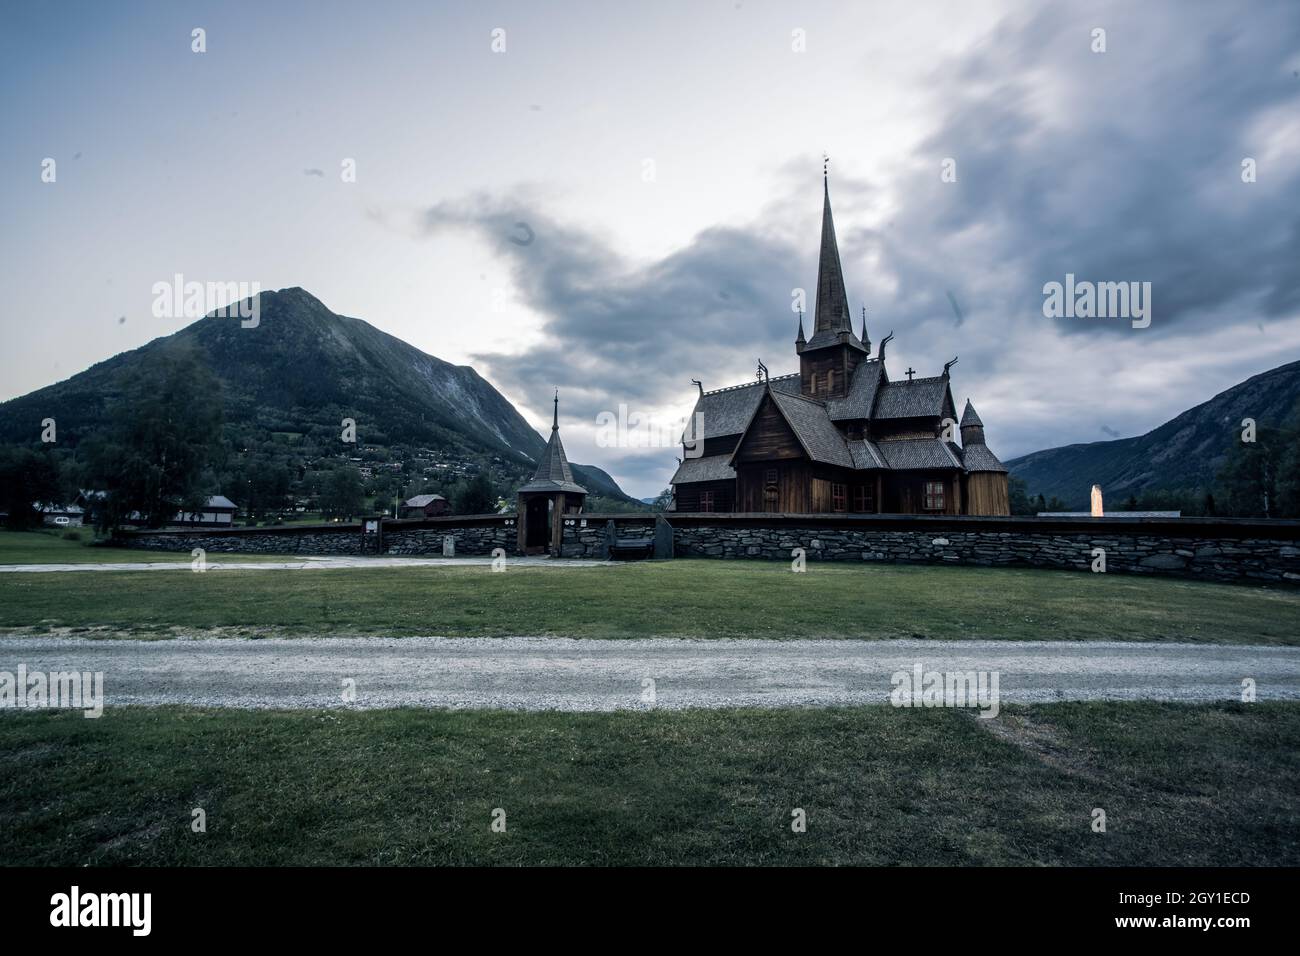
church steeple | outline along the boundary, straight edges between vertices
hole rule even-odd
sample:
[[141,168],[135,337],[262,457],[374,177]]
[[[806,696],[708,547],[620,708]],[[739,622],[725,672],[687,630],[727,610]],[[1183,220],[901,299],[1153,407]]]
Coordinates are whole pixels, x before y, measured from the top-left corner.
[[868,355],[870,354],[871,344],[867,328],[866,309],[865,304],[862,307],[862,330],[860,340]]
[[802,309],[799,309],[799,315],[798,330],[797,337],[795,341],[796,347],[796,353],[801,352],[806,344],[806,340],[802,320]]
[[852,332],[847,297],[829,197],[828,180],[824,180],[824,203],[814,319],[814,338],[821,332]]
[[844,398],[858,364],[869,354],[869,346],[864,346],[853,330],[829,197],[828,177],[824,168],[823,211],[814,315],[813,335],[807,342],[796,339],[796,351],[800,358],[801,392],[804,396],[821,400]]

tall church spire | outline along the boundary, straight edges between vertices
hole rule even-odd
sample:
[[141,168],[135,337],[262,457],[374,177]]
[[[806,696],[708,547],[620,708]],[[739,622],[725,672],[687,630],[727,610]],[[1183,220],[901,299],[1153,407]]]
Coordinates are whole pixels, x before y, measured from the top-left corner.
[[824,177],[822,230],[812,336],[806,343],[796,341],[796,352],[800,358],[800,390],[802,395],[817,400],[840,399],[847,394],[857,366],[869,353],[852,328],[848,299],[839,255],[829,197],[828,177]]
[[828,180],[824,180],[824,202],[815,307],[814,335],[819,332],[852,332],[848,302],[837,243],[829,197]]

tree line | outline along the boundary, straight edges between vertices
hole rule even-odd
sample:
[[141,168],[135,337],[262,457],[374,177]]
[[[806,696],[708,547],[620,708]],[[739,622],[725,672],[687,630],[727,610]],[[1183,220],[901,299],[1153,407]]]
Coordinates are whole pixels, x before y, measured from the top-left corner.
[[[1169,511],[1178,510],[1185,516],[1273,518],[1300,518],[1300,405],[1299,401],[1282,424],[1277,426],[1257,425],[1253,441],[1242,441],[1240,435],[1230,439],[1224,449],[1225,460],[1209,487],[1154,489],[1106,501],[1107,510]],[[1058,497],[1033,496],[1023,479],[1009,476],[1011,514],[1032,515],[1042,511],[1070,511]]]

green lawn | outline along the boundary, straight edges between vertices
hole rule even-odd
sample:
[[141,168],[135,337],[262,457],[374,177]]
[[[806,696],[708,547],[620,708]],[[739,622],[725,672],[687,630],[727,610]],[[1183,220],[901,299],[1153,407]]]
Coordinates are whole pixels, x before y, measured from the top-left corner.
[[69,627],[140,636],[167,636],[175,630],[232,633],[435,635],[464,636],[557,635],[587,638],[672,637],[1023,639],[1137,640],[1300,645],[1300,591],[1105,574],[934,566],[812,564],[805,574],[792,573],[784,563],[679,560],[592,568],[513,568],[494,574],[486,566],[290,571],[0,573],[0,628],[39,632]]
[[[65,532],[53,530],[17,532],[0,530],[0,565],[29,564],[63,564],[188,563],[192,560],[189,552],[181,553],[109,547],[94,544],[95,535],[92,528],[69,529],[80,534],[80,541],[64,538]],[[208,561],[264,562],[291,559],[301,560],[302,556],[285,556],[226,554],[210,553]]]
[[84,527],[72,530],[80,534],[81,540],[69,540],[63,537],[64,531],[32,531],[24,532],[0,531],[0,565],[17,564],[64,564],[113,563],[190,560],[188,555],[172,554],[159,554],[115,548],[93,546],[94,530]]
[[[793,864],[1300,865],[1300,704],[1194,706],[1108,703],[1006,708],[995,722],[952,710],[897,710],[886,707],[815,710],[746,710],[588,714],[419,711],[261,712],[112,708],[98,721],[67,713],[0,713],[0,860],[7,864],[111,865],[380,864]],[[192,809],[206,812],[207,833],[191,832]],[[793,809],[806,811],[807,832],[791,832]],[[1093,808],[1106,811],[1106,833],[1092,832]],[[495,808],[505,810],[506,833],[489,829]]]

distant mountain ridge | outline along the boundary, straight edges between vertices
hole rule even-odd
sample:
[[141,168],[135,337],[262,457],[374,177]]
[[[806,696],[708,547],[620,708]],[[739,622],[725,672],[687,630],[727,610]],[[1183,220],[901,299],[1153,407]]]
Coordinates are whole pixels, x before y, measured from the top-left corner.
[[[517,463],[522,471],[539,458],[546,444],[509,401],[471,367],[454,365],[428,354],[362,320],[335,314],[307,291],[296,287],[260,294],[258,325],[245,329],[238,319],[209,315],[173,333],[99,363],[66,380],[0,404],[0,443],[31,443],[39,434],[39,422],[49,416],[57,421],[59,441],[74,444],[103,425],[121,375],[176,345],[192,348],[221,383],[227,422],[269,433],[340,428],[341,418],[354,418],[361,443],[427,445],[470,454],[494,454]],[[634,502],[602,469],[574,464],[575,477],[594,493]]]
[[1091,484],[1100,484],[1110,507],[1120,507],[1123,500],[1147,491],[1209,488],[1225,460],[1227,447],[1240,434],[1242,419],[1251,418],[1263,426],[1279,426],[1300,400],[1300,360],[1260,373],[1181,414],[1142,436],[1041,450],[1006,462],[1011,474],[1024,480],[1031,496],[1060,497],[1070,508],[1087,506]]

